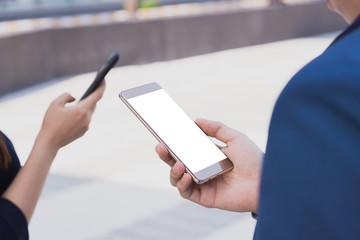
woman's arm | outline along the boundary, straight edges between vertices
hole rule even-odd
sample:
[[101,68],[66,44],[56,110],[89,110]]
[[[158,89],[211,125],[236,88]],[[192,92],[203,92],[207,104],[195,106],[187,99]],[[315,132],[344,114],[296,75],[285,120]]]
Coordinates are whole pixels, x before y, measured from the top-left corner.
[[53,101],[50,106],[45,115],[42,126],[29,157],[25,165],[21,169],[11,184],[1,197],[7,199],[16,205],[25,215],[27,222],[29,222],[33,213],[52,163],[59,149],[80,137],[88,130],[89,124],[97,102],[101,99],[106,85],[102,84],[96,91],[84,100],[73,106],[66,106],[66,104],[76,100],[68,94],[64,94]]

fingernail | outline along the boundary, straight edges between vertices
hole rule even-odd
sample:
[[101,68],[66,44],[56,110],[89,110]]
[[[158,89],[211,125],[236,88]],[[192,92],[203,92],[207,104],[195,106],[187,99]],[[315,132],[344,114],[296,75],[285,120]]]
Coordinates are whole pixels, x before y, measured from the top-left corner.
[[178,171],[176,167],[176,165],[174,165],[174,167],[172,169],[174,175],[177,175]]
[[186,172],[181,179],[180,182],[182,185],[185,181],[185,178]]

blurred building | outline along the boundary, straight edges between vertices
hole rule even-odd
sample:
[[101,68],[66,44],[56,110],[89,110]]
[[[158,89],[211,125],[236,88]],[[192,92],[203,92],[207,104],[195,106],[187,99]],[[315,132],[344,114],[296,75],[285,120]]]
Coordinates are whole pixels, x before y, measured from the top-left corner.
[[117,50],[121,53],[120,65],[130,65],[169,60],[264,43],[334,31],[342,29],[346,24],[342,18],[328,10],[325,1],[309,0],[234,0],[220,1],[198,0],[150,0],[141,1],[133,18],[123,9],[123,0],[118,0],[0,0],[0,51],[3,55],[0,59],[0,69],[1,75],[0,95],[19,89],[56,78],[87,72],[95,70],[112,51]]

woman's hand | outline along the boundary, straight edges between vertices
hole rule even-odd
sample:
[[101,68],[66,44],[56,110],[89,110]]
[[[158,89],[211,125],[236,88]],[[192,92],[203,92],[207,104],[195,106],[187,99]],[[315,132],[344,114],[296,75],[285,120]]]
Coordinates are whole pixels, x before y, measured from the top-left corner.
[[25,215],[27,222],[29,222],[34,210],[53,160],[56,154],[59,149],[83,135],[87,130],[97,102],[101,99],[105,88],[104,82],[96,91],[80,102],[73,106],[66,106],[66,104],[76,100],[68,94],[63,94],[52,102],[45,115],[42,126],[37,138],[34,146],[26,163],[21,169],[13,181],[1,197],[8,199],[16,205]]
[[172,185],[178,188],[180,195],[184,198],[192,201],[206,207],[217,208],[233,211],[244,212],[248,211],[257,212],[257,206],[259,193],[260,175],[263,157],[262,151],[245,135],[224,125],[224,124],[203,119],[197,119],[196,124],[209,136],[214,137],[226,144],[226,147],[220,148],[223,152],[234,164],[234,169],[204,184],[200,185],[193,182],[191,176],[185,172],[185,168],[183,164],[174,160],[170,155],[163,143],[156,146],[156,151],[161,159],[172,167],[170,174],[170,180]]
[[105,88],[105,80],[99,87],[99,88],[86,98],[75,105],[71,106],[66,106],[67,103],[72,103],[75,99],[70,94],[66,93],[60,96],[51,103],[45,115],[42,126],[37,139],[37,143],[41,143],[45,147],[55,153],[62,147],[84,135],[87,130],[88,130],[92,115],[95,109],[97,102],[102,98]]

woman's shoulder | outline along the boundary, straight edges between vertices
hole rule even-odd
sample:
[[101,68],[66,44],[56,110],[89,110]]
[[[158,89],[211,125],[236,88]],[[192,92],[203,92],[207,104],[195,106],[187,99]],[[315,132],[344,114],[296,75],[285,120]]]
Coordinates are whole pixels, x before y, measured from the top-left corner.
[[0,134],[1,134],[11,154],[12,152],[13,154],[16,153],[14,146],[12,142],[9,137],[0,130]]

